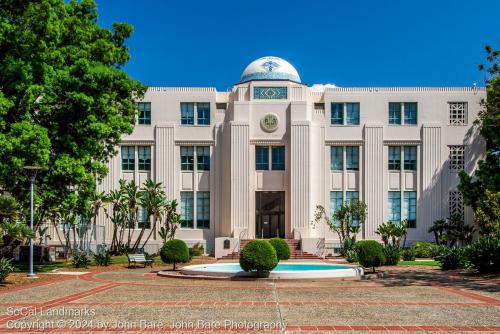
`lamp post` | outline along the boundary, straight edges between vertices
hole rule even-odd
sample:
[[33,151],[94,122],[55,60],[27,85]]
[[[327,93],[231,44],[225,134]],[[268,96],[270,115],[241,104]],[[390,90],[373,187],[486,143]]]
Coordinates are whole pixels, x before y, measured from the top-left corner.
[[[34,188],[34,184],[37,172],[42,168],[35,166],[25,166],[24,169],[28,172],[30,179],[30,228],[33,232],[33,206]],[[33,238],[30,237],[29,244],[30,248],[29,259],[29,271],[27,277],[31,278],[35,278],[37,277],[33,270]]]

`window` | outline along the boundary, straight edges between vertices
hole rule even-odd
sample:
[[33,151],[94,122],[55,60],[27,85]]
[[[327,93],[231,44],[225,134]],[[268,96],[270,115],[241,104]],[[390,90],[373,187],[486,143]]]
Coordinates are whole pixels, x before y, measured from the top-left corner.
[[198,146],[200,147],[196,147],[197,159],[197,170],[200,171],[209,171],[210,169],[210,147],[208,146]]
[[360,103],[354,102],[348,103],[331,103],[331,125],[344,125],[344,109],[345,113],[346,125],[360,125]]
[[404,146],[404,170],[409,171],[416,171],[417,167],[417,161],[416,163],[417,157],[417,147],[415,146]]
[[[346,194],[346,204],[348,204],[352,203],[353,200],[359,201],[359,192],[355,191],[347,191]],[[351,217],[351,221],[355,227],[356,226],[359,225],[359,217],[353,217],[355,216]]]
[[331,192],[330,193],[330,217],[334,214],[336,210],[342,206],[343,202],[343,195],[342,191],[333,191]]
[[151,228],[151,224],[149,219],[147,209],[142,207],[139,207],[138,209],[138,213],[137,220],[138,224],[137,228],[142,229],[144,226],[146,229],[150,229]]
[[194,123],[194,103],[181,103],[181,124],[186,125],[193,125]]
[[347,146],[346,149],[346,169],[349,170],[358,170],[359,168],[359,147],[353,146]]
[[449,194],[449,214],[450,218],[457,218],[463,221],[464,219],[464,212],[463,197],[461,192],[457,191],[450,191]]
[[180,147],[181,161],[181,170],[186,171],[193,171],[194,169],[194,147],[188,146],[182,146]]
[[343,123],[343,114],[344,104],[342,103],[331,103],[331,124],[335,124],[342,125]]
[[122,170],[125,171],[134,171],[135,169],[135,153],[134,146],[122,146],[121,148],[122,164]]
[[331,146],[331,170],[343,170],[343,147],[341,146]]
[[138,124],[151,124],[151,103],[149,102],[142,102],[138,103]]
[[181,197],[180,210],[181,220],[180,224],[182,228],[194,228],[193,221],[193,192],[182,192],[180,193]]
[[464,146],[462,145],[452,145],[454,146],[449,146],[450,153],[449,154],[449,168],[450,170],[459,171],[463,169],[464,167]]
[[416,192],[412,191],[405,191],[404,193],[403,214],[403,219],[406,219],[408,223],[408,228],[416,228]]
[[449,102],[449,124],[452,125],[466,125],[467,123],[467,102]]
[[141,171],[150,171],[151,169],[151,148],[147,146],[138,146],[138,169]]
[[210,192],[196,192],[197,200],[197,204],[196,227],[202,229],[210,229]]
[[389,170],[395,170],[399,171],[401,168],[401,156],[400,152],[401,148],[398,146],[389,146],[388,167]]
[[393,102],[389,102],[389,124],[401,124],[401,103],[397,102],[398,103]]
[[399,223],[401,220],[401,203],[400,192],[398,191],[392,191],[388,192],[388,221],[390,221],[394,223]]
[[269,170],[269,147],[261,146],[256,146],[256,170]]
[[404,103],[404,123],[407,124],[416,125],[417,123],[417,103],[411,102],[406,102],[408,103]]
[[285,170],[285,147],[283,146],[276,146],[272,147],[272,170]]
[[197,103],[197,124],[202,125],[209,125],[210,123],[210,104],[208,103]]
[[346,123],[349,125],[359,125],[360,123],[360,104],[358,103],[347,103],[346,106]]

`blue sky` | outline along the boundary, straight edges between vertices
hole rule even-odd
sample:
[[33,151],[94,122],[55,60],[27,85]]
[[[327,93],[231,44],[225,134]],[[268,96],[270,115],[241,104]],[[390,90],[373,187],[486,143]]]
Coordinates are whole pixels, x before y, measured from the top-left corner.
[[282,57],[294,65],[306,84],[333,83],[340,86],[470,86],[475,82],[484,86],[484,73],[477,71],[477,65],[484,61],[484,44],[492,44],[498,48],[500,43],[500,0],[476,0],[354,1],[283,1],[279,0],[225,1],[96,0],[99,8],[99,23],[109,28],[114,21],[131,23],[136,30],[128,43],[133,58],[125,68],[131,76],[150,86],[208,86],[227,91],[236,82],[247,64],[258,57],[269,55]]

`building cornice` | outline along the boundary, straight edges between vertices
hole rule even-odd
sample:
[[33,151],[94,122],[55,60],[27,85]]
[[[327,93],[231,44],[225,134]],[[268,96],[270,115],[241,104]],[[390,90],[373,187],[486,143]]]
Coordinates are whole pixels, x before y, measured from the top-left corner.
[[337,145],[341,146],[343,145],[348,146],[352,146],[356,145],[360,146],[364,145],[364,141],[362,140],[328,140],[328,139],[324,141],[326,145]]
[[187,146],[200,146],[202,145],[207,146],[211,146],[215,145],[215,141],[213,140],[175,140],[175,145],[180,146],[180,145]]
[[148,87],[148,91],[161,92],[216,92],[216,88],[212,87]]
[[485,92],[485,87],[329,87],[325,88],[325,92],[384,92]]
[[422,144],[422,141],[420,140],[385,140],[383,141],[384,145],[410,145],[417,146]]
[[129,146],[136,145],[141,146],[154,145],[156,141],[152,140],[139,140],[129,139],[131,140],[126,139],[122,139],[121,143],[120,141],[120,146]]

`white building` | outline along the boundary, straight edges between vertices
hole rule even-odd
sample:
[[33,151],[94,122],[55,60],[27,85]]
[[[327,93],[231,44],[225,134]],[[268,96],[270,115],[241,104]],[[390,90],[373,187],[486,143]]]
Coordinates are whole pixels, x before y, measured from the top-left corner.
[[[375,231],[380,224],[389,220],[409,219],[410,224],[408,241],[434,240],[427,230],[434,220],[457,214],[463,215],[466,222],[472,222],[472,212],[464,209],[460,195],[456,189],[459,170],[472,171],[483,154],[484,146],[472,124],[480,109],[480,100],[486,97],[484,88],[468,87],[419,87],[353,88],[318,85],[309,87],[302,82],[296,69],[285,60],[275,57],[265,57],[253,61],[244,71],[239,82],[228,92],[219,92],[214,88],[150,87],[139,106],[140,114],[133,134],[124,137],[119,154],[110,161],[109,174],[100,186],[103,191],[117,188],[119,179],[135,180],[141,185],[148,177],[162,183],[169,198],[179,200],[183,223],[176,236],[191,244],[202,242],[208,251],[220,256],[233,251],[238,239],[267,238],[277,236],[302,240],[304,250],[321,255],[323,243],[335,242],[337,236],[325,227],[311,224],[316,205],[323,205],[329,213],[343,201],[358,198],[368,204],[368,218],[358,239],[378,239]],[[101,223],[107,226],[106,236],[111,236],[111,223],[100,214]],[[162,243],[156,232],[151,243]],[[224,240],[230,240],[229,248],[224,249]]]

